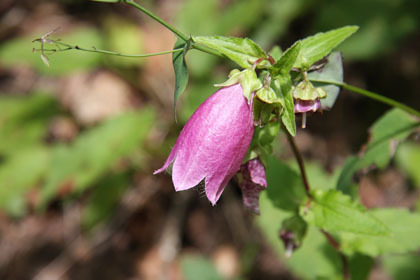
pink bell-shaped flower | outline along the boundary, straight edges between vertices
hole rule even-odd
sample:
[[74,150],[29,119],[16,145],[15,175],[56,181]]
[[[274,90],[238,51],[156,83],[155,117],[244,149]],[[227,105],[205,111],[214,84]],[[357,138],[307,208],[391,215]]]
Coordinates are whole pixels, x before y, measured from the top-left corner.
[[181,132],[168,158],[163,166],[154,172],[154,175],[163,171],[173,163],[172,174],[173,183],[176,191],[186,190],[194,187],[204,180],[206,196],[214,206],[217,202],[230,179],[239,171],[243,159],[246,154],[252,139],[254,130],[252,108],[244,94],[242,86],[238,83],[220,89],[202,103],[189,120]]

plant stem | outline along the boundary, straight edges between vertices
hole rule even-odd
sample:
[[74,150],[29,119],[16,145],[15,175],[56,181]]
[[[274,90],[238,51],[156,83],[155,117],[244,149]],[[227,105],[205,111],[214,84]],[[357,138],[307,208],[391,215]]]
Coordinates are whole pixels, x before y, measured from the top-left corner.
[[289,134],[289,133],[285,128],[285,132],[287,136],[288,140],[299,166],[303,183],[305,188],[305,191],[307,195],[311,200],[312,196],[310,193],[310,188],[311,190],[309,183],[306,173],[303,158],[299,150],[298,149],[293,137]]
[[343,273],[343,277],[345,280],[350,279],[350,274],[349,263],[346,255],[343,254],[340,250],[340,245],[339,243],[331,234],[324,230],[321,230],[321,231],[324,235],[330,244],[337,252],[340,256],[342,263]]
[[150,57],[155,56],[168,54],[183,51],[183,48],[179,48],[171,50],[160,52],[144,54],[125,54],[112,51],[97,49],[95,48],[89,49],[77,46],[78,45],[72,45],[58,41],[54,40],[48,40],[53,44],[60,45],[66,47],[66,49],[45,49],[42,51],[47,52],[49,51],[54,52],[72,50],[77,50],[81,51],[99,53],[103,54],[119,56],[123,57],[140,58]]
[[310,81],[315,82],[334,85],[339,86],[343,88],[351,91],[365,96],[375,100],[386,104],[403,110],[410,114],[412,114],[420,118],[420,112],[406,105],[396,101],[392,99],[378,94],[373,92],[340,82],[330,81],[324,80],[310,79]]
[[169,24],[159,17],[147,9],[132,0],[123,0],[124,3],[129,5],[141,11],[147,15],[161,24],[172,32],[178,37],[186,41],[189,39],[188,36],[187,36],[177,29]]
[[123,2],[141,11],[167,28],[177,36],[185,41],[191,40],[191,47],[193,48],[209,54],[221,57],[224,57],[221,53],[217,51],[207,47],[200,44],[194,43],[191,38],[187,36],[183,33],[150,11],[132,0],[123,0]]

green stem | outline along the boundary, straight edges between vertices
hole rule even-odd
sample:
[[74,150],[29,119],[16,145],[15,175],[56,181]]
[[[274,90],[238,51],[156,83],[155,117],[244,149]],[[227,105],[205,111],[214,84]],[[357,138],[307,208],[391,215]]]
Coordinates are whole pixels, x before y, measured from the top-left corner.
[[72,50],[77,50],[81,51],[99,53],[103,54],[119,56],[123,57],[140,58],[150,57],[155,56],[168,54],[183,51],[183,48],[179,48],[171,50],[160,52],[144,54],[125,54],[112,51],[98,49],[92,48],[94,49],[89,49],[77,46],[77,45],[74,46],[69,44],[58,41],[52,40],[50,40],[52,44],[60,45],[66,47],[66,49],[45,49],[42,51],[49,51],[54,52]]
[[188,36],[187,36],[180,31],[175,28],[153,13],[139,4],[132,0],[122,0],[124,3],[129,5],[141,11],[147,15],[161,24],[172,32],[177,36],[185,41],[189,40]]
[[420,112],[406,105],[396,101],[392,99],[378,94],[373,92],[340,82],[330,81],[324,80],[310,79],[310,81],[315,82],[327,84],[336,85],[348,90],[352,91],[378,101],[384,103],[393,107],[399,108],[403,110],[420,118]]
[[[147,9],[132,0],[123,0],[123,2],[141,11],[167,28],[177,36],[185,41],[187,41],[191,39],[191,38],[187,36],[177,29]],[[191,47],[193,48],[209,54],[221,57],[224,57],[221,53],[217,51],[202,45],[195,43],[192,41]]]
[[303,158],[292,136],[283,125],[283,129],[287,137],[289,144],[291,147],[298,164],[300,170],[303,183],[305,190],[306,193],[310,200],[311,202],[312,196],[310,192],[311,190],[308,178],[307,177]]

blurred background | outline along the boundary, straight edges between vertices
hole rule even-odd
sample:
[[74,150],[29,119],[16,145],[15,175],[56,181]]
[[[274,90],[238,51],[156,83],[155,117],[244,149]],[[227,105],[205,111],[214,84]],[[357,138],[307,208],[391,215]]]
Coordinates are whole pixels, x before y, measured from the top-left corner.
[[[311,263],[312,254],[296,263],[286,263],[280,240],[266,239],[263,225],[280,223],[270,219],[269,207],[259,218],[243,209],[240,190],[235,184],[229,184],[216,207],[211,206],[200,189],[175,193],[169,174],[151,175],[164,162],[182,126],[201,102],[216,90],[212,84],[223,82],[234,65],[195,50],[188,53],[187,62],[190,72],[190,82],[178,105],[176,123],[173,114],[174,75],[170,55],[143,59],[118,57],[78,51],[46,53],[51,67],[46,66],[34,49],[41,45],[32,41],[59,27],[50,37],[81,47],[104,49],[131,54],[164,51],[173,48],[175,38],[170,32],[133,8],[122,4],[95,3],[84,0],[1,0],[0,5],[0,279],[311,279],[300,272],[316,270]],[[315,33],[347,25],[360,25],[360,30],[340,47],[345,61],[344,79],[348,83],[374,91],[420,109],[420,0],[355,0],[351,1],[303,0],[147,0],[140,3],[187,34],[247,36],[268,51],[277,45],[284,50],[295,41]],[[314,182],[331,182],[348,155],[357,153],[368,138],[368,129],[389,107],[344,90],[332,111],[310,116],[305,130],[299,129],[296,140],[308,163],[310,179]],[[400,147],[392,164],[382,172],[374,172],[360,179],[360,200],[367,207],[401,206],[419,210],[420,164],[420,140],[414,136]],[[420,256],[415,254],[407,257],[389,256],[374,261],[368,279],[420,279]],[[290,162],[293,156],[281,135],[275,142],[275,154],[284,162]]]

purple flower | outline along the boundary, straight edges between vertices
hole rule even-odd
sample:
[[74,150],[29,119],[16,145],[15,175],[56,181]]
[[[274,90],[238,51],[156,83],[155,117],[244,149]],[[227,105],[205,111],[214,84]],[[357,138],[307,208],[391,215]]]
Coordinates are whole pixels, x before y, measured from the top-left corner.
[[321,103],[318,97],[317,99],[313,100],[307,100],[295,99],[294,112],[297,113],[304,113],[310,111],[317,112],[315,111],[321,110]]
[[168,158],[162,168],[156,170],[154,174],[162,172],[173,162],[172,179],[176,191],[186,190],[196,186],[204,180],[206,196],[214,206],[230,179],[239,171],[241,163],[249,147],[254,132],[252,107],[244,96],[240,83],[220,89],[199,106],[181,132]]
[[240,185],[242,192],[243,200],[245,207],[251,210],[256,214],[260,214],[259,205],[259,196],[260,192],[266,188],[267,184],[265,170],[264,166],[258,158],[254,158],[241,166],[241,171],[243,179]]

